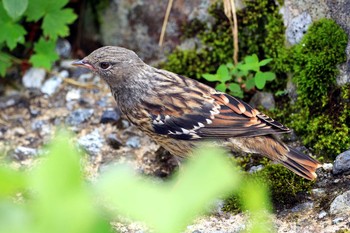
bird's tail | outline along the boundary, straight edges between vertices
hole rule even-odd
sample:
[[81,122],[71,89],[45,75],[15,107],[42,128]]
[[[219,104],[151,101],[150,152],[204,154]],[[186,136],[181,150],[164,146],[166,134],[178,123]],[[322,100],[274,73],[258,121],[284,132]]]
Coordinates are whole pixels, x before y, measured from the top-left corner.
[[316,173],[316,169],[320,167],[321,167],[321,165],[318,161],[311,157],[307,155],[302,153],[294,148],[288,147],[289,150],[285,156],[286,160],[279,160],[279,162],[292,171],[300,176],[310,180],[314,180],[317,176]]

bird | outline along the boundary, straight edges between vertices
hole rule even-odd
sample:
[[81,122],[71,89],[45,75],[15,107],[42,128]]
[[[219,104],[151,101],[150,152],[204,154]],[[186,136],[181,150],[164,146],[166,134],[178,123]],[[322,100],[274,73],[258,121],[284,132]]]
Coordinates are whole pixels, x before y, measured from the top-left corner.
[[75,66],[85,67],[100,76],[108,85],[119,109],[129,121],[177,158],[182,159],[191,155],[192,151],[204,141],[209,141],[232,150],[260,154],[283,165],[296,174],[308,180],[313,180],[317,177],[316,170],[322,165],[317,160],[287,145],[279,139],[278,134],[291,133],[290,129],[239,99],[219,91],[196,80],[168,71],[150,66],[144,62],[134,51],[119,46],[104,46],[94,51],[82,59],[71,63]]

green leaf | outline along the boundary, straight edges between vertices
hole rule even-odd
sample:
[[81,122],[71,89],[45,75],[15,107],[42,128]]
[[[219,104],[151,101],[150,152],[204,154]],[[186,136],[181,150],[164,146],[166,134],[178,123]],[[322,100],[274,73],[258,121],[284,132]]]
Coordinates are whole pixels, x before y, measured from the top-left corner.
[[10,50],[14,49],[17,45],[18,43],[23,44],[25,40],[24,41],[24,36],[26,33],[25,29],[20,25],[16,23],[6,14],[5,9],[4,9],[2,4],[0,4],[0,29],[1,27],[0,34],[0,43],[5,42],[8,47]]
[[10,55],[9,55],[5,53],[0,52],[0,77],[5,77],[6,73],[6,70],[10,67],[11,67],[12,64]]
[[264,66],[269,63],[274,59],[270,58],[269,59],[265,59],[259,62],[260,67],[261,66]]
[[47,14],[44,18],[42,26],[44,35],[48,36],[52,39],[57,39],[58,36],[63,37],[67,36],[69,33],[69,29],[67,25],[73,22],[77,18],[76,14],[74,14],[72,9],[57,9],[59,10],[48,12]]
[[230,74],[229,76],[229,71],[226,65],[222,64],[223,65],[220,65],[217,71],[217,75],[220,81],[224,83],[225,82],[230,80],[231,78]]
[[256,72],[260,71],[259,59],[258,58],[256,54],[254,54],[250,56],[246,56],[244,60],[246,62],[238,67],[242,70],[249,71],[256,71]]
[[51,67],[53,62],[57,60],[59,57],[56,52],[55,49],[55,41],[50,40],[46,41],[45,39],[41,38],[34,46],[34,48],[35,54],[31,56],[30,61],[35,67],[42,67],[48,69],[52,68]]
[[268,81],[272,81],[276,78],[276,74],[272,72],[263,72],[263,74],[266,80]]
[[275,96],[282,96],[288,93],[287,92],[286,90],[278,90],[275,94]]
[[246,84],[245,88],[248,90],[250,90],[255,87],[255,82],[254,78],[250,78],[246,81],[245,85]]
[[15,194],[17,192],[18,192],[25,187],[25,181],[26,183],[25,176],[21,173],[17,172],[11,169],[4,167],[0,167],[0,197],[4,197]]
[[249,55],[244,58],[244,62],[247,64],[254,64],[259,63],[259,60],[256,54],[251,55],[249,57]]
[[257,72],[254,78],[255,80],[255,84],[257,88],[262,89],[264,88],[266,83],[266,79],[264,75],[263,76],[263,72]]
[[43,17],[45,15],[51,12],[59,10],[67,4],[68,0],[56,0],[52,1],[42,0],[30,0],[28,4],[28,7],[26,13],[27,16],[29,21],[36,21]]
[[207,74],[202,74],[202,77],[208,81],[212,82],[217,81],[219,81],[218,77],[216,76],[218,75],[212,75],[214,74],[205,73]]
[[224,92],[226,91],[227,87],[225,83],[221,83],[217,85],[215,89],[219,91]]
[[243,92],[240,86],[236,83],[230,83],[228,87],[228,88],[234,96],[236,96],[242,98],[243,96]]
[[105,173],[97,184],[98,192],[101,197],[100,200],[105,201],[108,206],[113,205],[116,213],[122,214],[143,221],[154,228],[154,232],[163,232],[172,233],[183,232],[188,224],[190,224],[198,215],[206,212],[209,205],[219,196],[224,196],[233,191],[237,190],[240,180],[238,173],[230,166],[224,152],[208,146],[202,146],[194,154],[184,166],[182,170],[175,179],[167,183],[162,183],[136,176],[128,169],[119,167],[113,168]]
[[23,14],[27,8],[28,4],[28,0],[3,0],[3,4],[4,8],[7,12],[10,17],[14,20],[18,19],[19,17],[23,15]]

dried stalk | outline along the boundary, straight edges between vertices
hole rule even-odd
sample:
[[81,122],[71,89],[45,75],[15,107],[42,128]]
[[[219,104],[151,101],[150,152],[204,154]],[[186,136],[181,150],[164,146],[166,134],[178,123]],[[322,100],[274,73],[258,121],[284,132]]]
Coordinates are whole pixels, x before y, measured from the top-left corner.
[[234,1],[235,0],[223,0],[224,6],[224,10],[225,14],[229,20],[231,26],[233,39],[233,48],[234,46],[233,57],[234,63],[237,64],[238,62],[238,53],[239,49],[238,44],[238,27],[236,11],[236,7]]
[[167,25],[169,18],[170,12],[173,4],[173,0],[169,0],[168,3],[165,16],[164,19],[161,32],[159,41],[159,45],[160,47],[162,46],[165,34]]

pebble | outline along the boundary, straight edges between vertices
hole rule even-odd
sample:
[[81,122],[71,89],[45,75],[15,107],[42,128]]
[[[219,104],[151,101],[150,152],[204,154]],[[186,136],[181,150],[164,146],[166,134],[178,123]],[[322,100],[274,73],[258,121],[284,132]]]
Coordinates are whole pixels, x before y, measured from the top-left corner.
[[109,135],[108,135],[107,139],[107,143],[114,149],[119,149],[122,145],[123,144],[121,140],[118,138],[116,134],[111,134]]
[[133,148],[140,148],[141,146],[140,139],[141,138],[137,136],[133,136],[129,138],[126,142],[126,146]]
[[37,131],[41,137],[52,134],[51,133],[51,128],[49,123],[45,121],[41,120],[37,120],[33,122],[32,121],[31,127],[33,131]]
[[327,212],[323,210],[319,213],[318,218],[318,219],[322,219],[327,216]]
[[275,101],[272,93],[266,92],[256,92],[249,103],[249,104],[255,108],[261,106],[268,110],[274,109],[275,107]]
[[314,204],[314,203],[310,201],[308,202],[302,203],[296,206],[291,209],[292,212],[303,212],[307,210],[309,210],[313,208]]
[[98,155],[103,145],[104,141],[103,137],[102,137],[97,129],[96,129],[90,133],[79,138],[78,141],[79,146],[86,150],[86,151],[89,155],[94,156]]
[[78,79],[78,82],[85,83],[91,81],[91,80],[93,77],[93,73],[84,73],[80,75]]
[[349,150],[342,153],[337,156],[334,162],[333,170],[333,174],[339,174],[347,172],[350,172],[350,150]]
[[324,163],[322,166],[324,170],[328,171],[332,171],[333,169],[333,164],[331,163]]
[[334,224],[335,225],[344,221],[344,218],[342,217],[338,217],[332,220],[332,224]]
[[81,124],[91,117],[93,115],[94,111],[93,109],[77,109],[69,114],[69,115],[66,119],[66,124],[72,126],[76,126]]
[[38,154],[38,150],[37,149],[21,146],[20,146],[15,149],[13,154],[12,157],[13,157],[17,160],[24,160],[29,158],[30,157],[34,156]]
[[41,92],[50,96],[57,92],[62,83],[64,78],[68,77],[69,75],[68,71],[64,70],[57,75],[58,76],[53,76],[47,80],[45,82],[42,86],[41,88]]
[[70,57],[71,51],[71,45],[68,40],[60,38],[57,40],[56,47],[56,51],[58,55],[62,58],[66,58]]
[[108,109],[103,112],[101,117],[100,122],[101,123],[105,124],[106,123],[116,123],[120,118],[120,113],[113,109]]
[[321,198],[321,197],[325,196],[326,193],[324,189],[320,188],[314,188],[316,189],[312,189],[311,192],[312,195],[317,198]]
[[333,201],[330,206],[330,214],[334,215],[339,214],[349,214],[350,212],[350,189],[342,194],[336,197]]
[[252,166],[249,170],[248,172],[250,173],[254,173],[263,169],[265,167],[262,165],[258,165],[256,166]]
[[42,83],[46,75],[46,73],[45,69],[41,68],[36,68],[32,67],[25,73],[22,79],[22,84],[27,88],[35,88],[40,89],[42,85]]
[[65,98],[67,102],[70,102],[75,100],[79,100],[81,97],[81,90],[79,89],[71,89],[73,90],[69,90],[67,93]]

